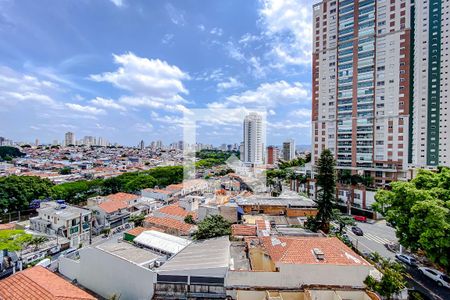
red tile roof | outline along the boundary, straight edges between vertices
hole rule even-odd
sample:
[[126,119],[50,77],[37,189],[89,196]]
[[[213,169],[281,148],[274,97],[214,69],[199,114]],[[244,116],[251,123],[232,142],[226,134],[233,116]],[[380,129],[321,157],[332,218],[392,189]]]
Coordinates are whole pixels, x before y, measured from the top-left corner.
[[124,209],[128,207],[128,203],[124,201],[105,201],[107,202],[100,203],[98,206],[102,209],[107,213],[111,213],[119,210],[120,209]]
[[70,299],[75,300],[96,299],[96,298],[46,269],[40,266],[35,266],[35,267],[19,272],[7,278],[0,281],[0,299],[5,300],[68,300]]
[[136,237],[137,236],[144,231],[149,230],[150,230],[149,228],[145,228],[140,226],[133,228],[126,232],[128,234],[132,235]]
[[196,214],[195,212],[187,211],[184,208],[180,207],[178,203],[176,203],[174,204],[162,207],[156,211],[167,215],[179,217],[183,217],[183,218],[189,215],[191,215],[195,218],[196,218]]
[[232,230],[232,235],[235,236],[256,236],[256,226],[248,225],[237,224],[233,224],[231,228]]
[[108,195],[106,198],[111,201],[131,201],[136,199],[140,197],[137,195],[127,193],[119,192],[120,193],[112,194]]
[[161,227],[165,229],[174,229],[182,233],[188,234],[189,233],[196,227],[192,224],[188,224],[184,222],[169,218],[162,218],[151,216],[147,218],[146,218],[144,222],[144,226],[148,227],[152,227],[148,225],[154,225],[157,227]]
[[[289,264],[320,264],[343,265],[370,265],[362,257],[357,254],[337,238],[335,237],[315,237],[311,238],[297,237],[263,237],[259,239],[262,243],[263,247],[271,257],[274,262]],[[318,260],[313,251],[314,247],[320,249],[324,254],[324,260]]]
[[10,230],[15,229],[15,223],[8,223],[4,224],[0,224],[0,230]]

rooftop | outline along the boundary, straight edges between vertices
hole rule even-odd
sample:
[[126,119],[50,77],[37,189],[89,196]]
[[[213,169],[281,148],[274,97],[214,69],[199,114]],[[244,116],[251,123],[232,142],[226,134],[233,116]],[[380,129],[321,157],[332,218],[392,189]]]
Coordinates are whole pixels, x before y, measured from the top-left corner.
[[192,242],[189,240],[164,233],[158,231],[148,230],[138,235],[134,240],[135,243],[151,248],[156,249],[168,253],[176,254]]
[[231,228],[232,230],[232,235],[235,236],[256,236],[256,226],[251,225],[233,224]]
[[58,204],[55,200],[50,202],[45,202],[41,204],[41,208],[39,208],[37,212],[49,215],[54,215],[60,217],[58,218],[67,219],[71,219],[75,218],[80,217],[80,213],[82,215],[86,215],[90,214],[90,210],[85,209],[66,204],[62,205]]
[[0,281],[0,299],[29,300],[69,300],[96,299],[96,298],[48,270],[40,266],[36,266],[20,272]]
[[138,199],[140,196],[132,194],[120,192],[119,193],[113,194],[108,195],[106,198],[111,201],[130,201]]
[[254,205],[277,206],[281,206],[294,207],[292,208],[299,207],[316,207],[315,202],[305,197],[292,198],[290,197],[283,198],[279,197],[270,197],[252,196],[250,197],[242,198],[238,198],[236,201],[238,205]]
[[[192,243],[173,257],[158,269],[158,273],[166,273],[173,272],[177,274],[181,271],[189,271],[198,270],[194,273],[199,276],[213,275],[224,276],[228,268],[230,259],[230,244],[228,236],[198,241]],[[199,270],[205,270],[199,273]]]
[[153,224],[154,225],[177,230],[185,234],[189,234],[195,227],[194,225],[185,223],[185,222],[169,218],[162,218],[151,216],[145,219],[145,223]]
[[122,242],[118,243],[117,241],[110,241],[96,246],[96,248],[116,256],[121,257],[121,258],[139,265],[143,265],[159,258],[160,256],[149,251],[142,249],[131,244],[126,242]]
[[[275,237],[261,237],[260,239],[262,246],[276,263],[293,264],[319,264],[342,265],[369,265],[369,263],[342,242],[337,237],[314,237],[310,238],[306,237]],[[319,249],[323,254],[323,259],[319,260],[314,253],[314,249]]]
[[180,207],[178,203],[170,205],[166,206],[165,206],[157,210],[158,212],[163,213],[169,215],[180,217],[184,217],[183,218],[189,215],[192,215],[195,219],[196,215],[194,212],[192,212],[188,211],[181,207]]

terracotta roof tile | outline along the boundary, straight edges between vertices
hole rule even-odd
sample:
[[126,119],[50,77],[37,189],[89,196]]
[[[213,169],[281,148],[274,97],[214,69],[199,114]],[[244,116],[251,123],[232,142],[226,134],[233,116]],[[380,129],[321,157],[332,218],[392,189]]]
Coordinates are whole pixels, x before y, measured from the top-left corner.
[[184,222],[169,218],[162,218],[151,216],[145,219],[145,223],[147,227],[150,227],[149,224],[154,225],[157,227],[161,227],[169,229],[174,229],[186,234],[190,233],[195,227],[194,225],[190,224],[188,224]]
[[7,278],[0,281],[0,299],[5,300],[63,300],[68,299],[75,300],[96,299],[96,298],[46,269],[40,266],[35,266],[35,267],[19,272]]
[[192,215],[195,219],[196,217],[196,213],[194,212],[186,211],[184,208],[180,207],[178,203],[176,203],[174,204],[162,207],[159,209],[157,211],[164,214],[179,217],[183,217],[183,218],[189,215]]
[[232,227],[232,235],[235,236],[256,236],[256,226],[248,225],[237,224],[233,224]]
[[102,203],[101,203],[97,206],[99,207],[105,211],[107,213],[111,213],[116,211],[120,209],[124,209],[128,207],[128,203],[124,201],[107,201]]
[[[262,237],[260,240],[264,248],[271,257],[274,262],[289,264],[320,264],[343,265],[369,265],[368,262],[335,237],[316,237],[310,238],[298,237]],[[324,254],[324,260],[318,260],[315,256],[313,251],[314,247],[320,249]]]
[[0,224],[0,230],[11,230],[15,228],[15,224],[13,223],[7,223],[5,224]]
[[139,226],[134,228],[133,228],[126,232],[128,234],[135,236],[137,236],[144,231],[149,230],[150,230],[150,229]]
[[108,195],[106,198],[111,201],[131,201],[136,199],[140,197],[137,195],[127,193],[119,192],[119,193]]

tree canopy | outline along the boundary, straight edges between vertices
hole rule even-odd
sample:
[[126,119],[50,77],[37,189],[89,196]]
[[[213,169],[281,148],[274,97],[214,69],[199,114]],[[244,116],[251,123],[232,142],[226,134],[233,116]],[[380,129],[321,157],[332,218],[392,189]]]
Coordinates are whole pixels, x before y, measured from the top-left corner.
[[32,235],[30,234],[26,234],[24,230],[1,230],[0,233],[0,250],[16,251],[20,251],[26,244],[30,243],[32,239]]
[[367,276],[364,282],[368,287],[370,289],[376,292],[385,298],[390,299],[393,295],[399,293],[406,286],[406,282],[403,275],[404,273],[404,267],[400,264],[387,259],[383,258],[377,254],[373,256],[374,263],[376,263],[380,270],[383,274],[382,278],[378,280],[370,276],[371,275]]
[[438,172],[434,172],[426,170],[421,170],[415,178],[409,182],[393,182],[391,185],[392,190],[382,190],[378,191],[375,197],[376,201],[373,205],[373,208],[384,215],[387,221],[396,225],[396,233],[400,243],[404,246],[410,248],[414,251],[422,249],[430,260],[444,267],[449,271],[450,267],[450,168],[440,168]]
[[220,215],[211,215],[206,217],[203,221],[198,224],[198,229],[193,236],[195,240],[205,239],[223,236],[231,234],[231,223],[225,219]]
[[22,153],[18,148],[9,146],[0,146],[0,159],[5,159],[8,157],[10,158],[21,157],[25,156],[25,153]]

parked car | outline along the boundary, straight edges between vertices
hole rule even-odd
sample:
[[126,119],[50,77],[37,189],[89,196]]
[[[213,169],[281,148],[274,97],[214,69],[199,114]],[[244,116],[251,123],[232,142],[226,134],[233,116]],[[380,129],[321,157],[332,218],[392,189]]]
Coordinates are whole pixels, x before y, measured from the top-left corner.
[[367,222],[367,218],[365,216],[353,215],[354,220],[356,221],[363,222]]
[[403,254],[397,253],[395,256],[396,258],[402,262],[407,264],[408,265],[414,267],[418,267],[416,259],[411,256],[410,256]]
[[358,236],[363,236],[363,233],[362,229],[356,226],[352,226],[351,229],[354,234]]
[[450,288],[450,277],[439,271],[438,270],[426,267],[419,267],[418,269],[420,273],[428,277],[434,281],[440,286],[444,286],[445,287]]

